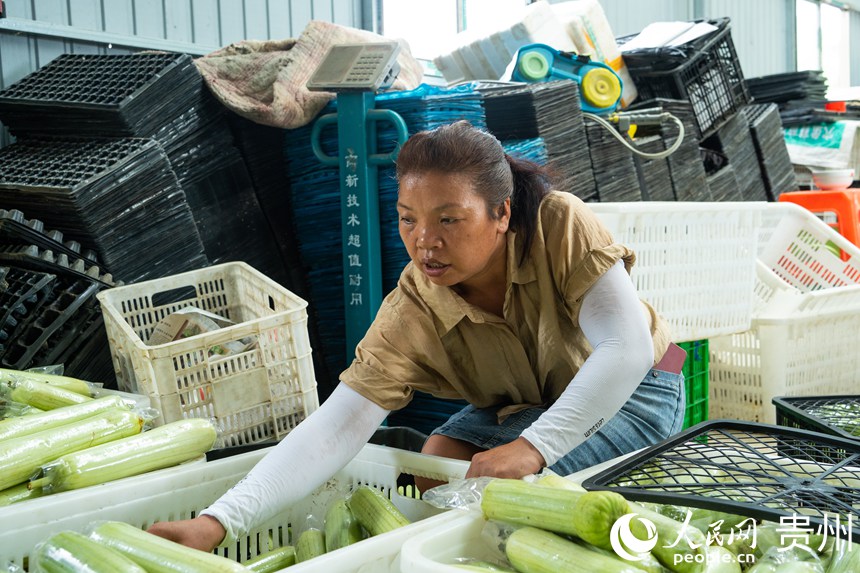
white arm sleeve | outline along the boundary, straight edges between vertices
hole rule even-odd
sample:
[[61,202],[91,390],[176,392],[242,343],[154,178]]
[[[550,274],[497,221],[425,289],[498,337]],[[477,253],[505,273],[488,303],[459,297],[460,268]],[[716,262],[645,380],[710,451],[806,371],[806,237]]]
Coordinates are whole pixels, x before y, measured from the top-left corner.
[[248,533],[254,526],[267,520],[297,501],[307,496],[347,464],[364,446],[389,412],[341,382],[320,407],[296,427],[237,484],[200,514],[212,516],[222,524],[227,533],[222,544],[232,542]]
[[636,389],[654,363],[653,342],[645,309],[639,299],[634,286],[622,263],[618,262],[596,281],[584,296],[579,317],[580,325],[593,350],[571,382],[555,403],[521,434],[542,454],[547,465],[551,465],[584,441],[620,410]]

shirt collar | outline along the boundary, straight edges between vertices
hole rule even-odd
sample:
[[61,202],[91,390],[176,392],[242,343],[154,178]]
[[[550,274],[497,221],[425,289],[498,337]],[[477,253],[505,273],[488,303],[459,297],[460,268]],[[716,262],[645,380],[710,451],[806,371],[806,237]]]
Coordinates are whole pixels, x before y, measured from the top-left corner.
[[[468,303],[458,295],[449,287],[438,286],[431,282],[418,267],[413,265],[412,275],[419,295],[430,308],[437,319],[437,333],[442,336],[448,333],[465,317],[476,323],[483,323],[493,319],[486,313]],[[523,284],[536,280],[536,276],[533,264],[530,258],[525,261],[522,266],[518,266],[516,235],[515,231],[508,231],[507,236],[507,286],[509,290],[512,283]]]

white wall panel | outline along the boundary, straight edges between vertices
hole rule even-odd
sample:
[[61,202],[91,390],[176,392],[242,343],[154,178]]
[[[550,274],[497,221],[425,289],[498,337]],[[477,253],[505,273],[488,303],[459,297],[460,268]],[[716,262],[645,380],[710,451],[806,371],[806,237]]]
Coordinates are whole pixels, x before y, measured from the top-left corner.
[[732,37],[745,77],[753,77],[795,70],[794,55],[794,20],[792,15],[795,7],[794,0],[706,0],[701,3],[704,12],[701,16],[707,18],[729,17],[731,21],[731,29]]
[[602,0],[601,4],[613,30],[614,35],[618,37],[637,33],[649,23],[658,21],[693,20],[693,0],[640,0],[632,2],[628,0]]
[[860,86],[860,11],[856,12],[852,12],[850,18],[850,48],[852,56],[851,63],[851,86]]

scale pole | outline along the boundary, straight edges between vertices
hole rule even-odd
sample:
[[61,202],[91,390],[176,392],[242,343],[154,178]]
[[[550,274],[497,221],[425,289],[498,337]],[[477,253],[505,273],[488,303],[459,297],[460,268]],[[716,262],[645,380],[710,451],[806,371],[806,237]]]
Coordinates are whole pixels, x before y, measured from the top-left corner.
[[370,92],[339,93],[337,117],[339,142],[339,165],[343,260],[344,299],[347,357],[351,355],[373,321],[382,301],[382,270],[377,168],[370,161],[376,142],[376,122],[368,119],[368,112],[375,106],[375,94]]

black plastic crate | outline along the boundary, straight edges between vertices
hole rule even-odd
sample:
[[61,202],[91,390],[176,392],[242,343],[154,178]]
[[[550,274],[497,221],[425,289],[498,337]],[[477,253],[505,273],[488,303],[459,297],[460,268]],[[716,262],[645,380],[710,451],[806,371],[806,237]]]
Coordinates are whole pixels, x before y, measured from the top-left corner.
[[[785,516],[803,516],[812,527],[831,527],[835,524],[859,523],[860,517],[860,442],[813,432],[772,425],[724,420],[716,420],[699,424],[644,450],[585,480],[582,485],[588,490],[612,490],[632,500],[696,507],[778,522]],[[860,542],[860,528],[848,528],[855,542]]]
[[715,32],[680,47],[636,50],[624,54],[624,59],[642,101],[658,98],[687,100],[692,104],[702,140],[712,134],[741,107],[750,101],[750,97],[730,32],[731,27],[729,17],[708,21],[719,29]]
[[771,400],[776,408],[776,421],[778,425],[785,426],[829,434],[852,440],[860,441],[860,395],[833,395],[829,396],[797,397],[776,397]]

